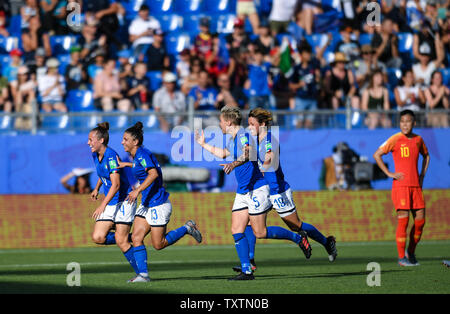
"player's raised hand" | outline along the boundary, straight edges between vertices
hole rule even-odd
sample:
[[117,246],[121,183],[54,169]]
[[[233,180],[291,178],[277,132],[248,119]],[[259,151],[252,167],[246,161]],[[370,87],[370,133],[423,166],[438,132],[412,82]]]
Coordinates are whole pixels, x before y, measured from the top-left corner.
[[195,130],[195,139],[197,143],[201,146],[205,144],[205,139],[204,132],[202,129],[200,134],[199,130]]

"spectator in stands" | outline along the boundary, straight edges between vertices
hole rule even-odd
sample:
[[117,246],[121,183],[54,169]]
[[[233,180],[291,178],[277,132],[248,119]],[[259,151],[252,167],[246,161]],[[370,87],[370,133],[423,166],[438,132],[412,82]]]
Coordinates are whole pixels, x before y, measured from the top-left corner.
[[216,99],[216,106],[219,111],[225,106],[231,106],[238,107],[242,109],[248,109],[248,100],[241,86],[234,86],[234,88],[231,88],[231,84],[230,80],[229,75],[225,73],[221,73],[218,77],[217,84],[220,89]]
[[2,10],[0,10],[0,36],[7,37],[10,35],[8,30],[6,26],[6,15],[4,11]]
[[43,47],[45,52],[45,56],[51,56],[52,50],[51,50],[49,34],[42,28],[38,16],[30,18],[28,27],[22,31],[21,40],[22,38],[22,45],[24,52],[24,57],[25,61],[29,61],[33,59],[35,52],[39,47]]
[[444,112],[438,113],[432,111],[438,109],[449,109],[450,93],[450,89],[443,84],[443,78],[442,74],[438,69],[432,73],[431,78],[431,84],[425,91],[426,102],[427,108],[431,110],[432,112],[428,114],[427,121],[429,126],[434,127],[439,127],[448,128],[449,125],[448,120],[448,113]]
[[375,51],[375,55],[376,59],[377,59],[385,64],[387,68],[399,68],[402,64],[402,60],[399,56],[398,47],[398,37],[394,34],[393,21],[387,18],[383,20],[379,32],[378,30],[374,33],[371,44]]
[[104,35],[108,38],[108,42],[116,44],[119,49],[126,45],[122,42],[114,35],[119,29],[120,24],[117,16],[119,9],[119,3],[114,0],[83,0],[83,10],[85,14],[87,20],[91,19],[95,19],[98,23],[98,30],[100,34]]
[[98,27],[98,21],[94,19],[90,18],[86,18],[86,21],[82,27],[81,36],[79,40],[79,44],[81,47],[81,54],[80,56],[84,65],[86,66],[94,62],[94,59],[100,54],[104,55],[107,51],[107,39],[106,35],[101,34],[97,31]]
[[205,60],[205,57],[208,52],[212,51],[213,47],[213,38],[210,32],[210,19],[207,17],[202,17],[199,24],[200,32],[195,36],[194,43],[194,52],[197,56],[203,60]]
[[326,71],[324,81],[325,102],[328,106],[332,105],[330,109],[336,109],[345,108],[348,101],[352,109],[359,109],[359,103],[360,103],[355,84],[355,78],[351,70],[346,68],[348,61],[343,53],[337,51],[335,54],[334,60],[330,63],[331,69]]
[[101,109],[106,112],[114,110],[118,110],[124,112],[129,112],[131,109],[131,104],[130,100],[126,99],[122,93],[119,78],[116,72],[116,60],[110,59],[105,61],[103,69],[95,78],[94,83],[94,104],[97,108]]
[[228,71],[230,78],[232,87],[237,86],[244,86],[248,76],[248,65],[249,51],[247,47],[240,47],[239,49],[230,54],[230,61]]
[[64,102],[64,98],[66,90],[64,77],[60,75],[58,70],[60,63],[57,58],[49,58],[46,63],[47,70],[47,74],[41,77],[38,81],[38,88],[42,103],[42,110],[46,112],[52,112],[53,110],[61,112],[67,112],[67,108]]
[[244,21],[238,18],[234,21],[233,31],[232,33],[227,35],[225,38],[226,42],[226,46],[230,54],[234,53],[242,47],[247,47],[251,44],[251,40],[249,35],[245,32],[245,25]]
[[130,37],[130,43],[132,44],[133,54],[136,58],[140,55],[146,46],[150,45],[153,41],[153,35],[155,30],[162,28],[158,20],[149,15],[150,10],[147,4],[143,4],[140,8],[136,17],[131,23],[128,30]]
[[5,112],[12,112],[13,108],[13,106],[10,95],[7,79],[3,77],[0,77],[0,111]]
[[150,80],[146,75],[147,71],[147,65],[142,62],[138,62],[133,66],[134,71],[134,75],[127,79],[127,96],[131,101],[135,109],[146,110],[150,110],[150,98],[149,92]]
[[216,100],[218,92],[217,92],[216,88],[211,85],[209,73],[205,70],[201,70],[199,74],[198,85],[192,88],[189,93],[188,96],[189,101],[193,101],[195,111],[196,110],[216,110]]
[[187,47],[181,51],[179,55],[179,59],[176,63],[175,67],[177,76],[179,77],[179,84],[181,87],[184,83],[185,79],[189,77],[190,73],[190,51]]
[[237,0],[236,11],[237,17],[241,20],[246,21],[244,20],[248,17],[249,20],[252,27],[252,32],[257,35],[260,24],[260,21],[255,2],[254,0]]
[[355,33],[351,26],[343,25],[340,29],[341,40],[337,43],[335,51],[338,51],[344,53],[348,61],[352,62],[356,60],[360,57],[360,46],[358,41],[352,38]]
[[[295,94],[294,98],[295,100],[293,109],[303,111],[313,111],[317,110],[317,92],[318,94],[317,85],[320,80],[320,69],[312,62],[312,47],[307,43],[299,46],[298,49],[301,60],[300,64],[295,66],[292,74],[289,78],[289,87]],[[299,128],[304,127],[309,129],[313,128],[314,116],[313,114],[304,115],[302,114],[297,116],[297,127]]]
[[28,67],[30,71],[32,77],[36,82],[40,79],[39,78],[45,75],[46,75],[47,71],[46,62],[47,60],[45,52],[45,48],[40,47],[36,50],[34,60],[30,60],[27,64]]
[[[256,48],[254,49],[258,49],[262,51],[265,57],[269,57],[271,53],[272,52],[280,45],[279,41],[271,35],[270,28],[268,23],[266,20],[262,20],[260,25],[259,28],[258,35],[254,40],[253,38],[252,45]],[[266,61],[270,61],[267,58]]]
[[66,20],[67,11],[66,10],[67,0],[40,0],[39,5],[41,9],[41,22],[45,31],[53,33],[59,35],[67,34],[68,30]]
[[118,59],[119,77],[121,80],[124,79],[128,79],[128,78],[133,76],[133,65],[130,63],[131,53],[128,49],[118,51],[117,55]]
[[305,33],[309,35],[313,33],[314,15],[322,13],[321,4],[321,0],[309,0],[305,1],[299,1],[299,5],[296,9],[297,23],[307,32]]
[[261,50],[255,50],[248,66],[248,78],[244,86],[245,88],[249,90],[249,108],[252,109],[259,107],[266,109],[269,109],[270,103],[269,97],[271,93],[270,87],[272,84],[271,78],[269,74],[271,63],[264,61],[264,56]]
[[431,77],[432,73],[437,69],[439,69],[444,59],[444,55],[441,42],[438,34],[436,34],[435,44],[436,48],[436,60],[432,60],[432,51],[430,45],[426,43],[421,44],[418,48],[418,57],[419,63],[413,65],[413,71],[416,79],[419,84],[426,86],[430,86]]
[[202,60],[200,58],[196,57],[191,57],[190,60],[189,75],[185,78],[181,87],[182,92],[186,95],[188,95],[190,91],[193,87],[198,85],[199,81],[200,72],[205,69],[204,68],[204,64]]
[[431,60],[436,60],[438,56],[439,50],[441,48],[438,42],[439,40],[439,33],[435,32],[431,25],[431,23],[427,20],[423,20],[420,31],[415,33],[413,39],[413,49],[414,57],[420,60],[421,56],[420,49],[430,51],[429,55]]
[[30,19],[34,17],[36,17],[40,20],[39,12],[39,8],[38,1],[36,0],[25,0],[25,5],[21,7],[20,11],[21,19],[21,28],[22,32],[26,32],[29,28]]
[[287,33],[287,28],[292,19],[297,4],[297,0],[273,0],[272,4],[272,8],[269,17],[271,31],[274,38],[278,33]]
[[[163,86],[154,93],[153,98],[153,106],[155,111],[161,113],[168,113],[185,112],[187,108],[186,103],[186,99],[184,94],[176,88],[177,77],[174,73],[170,72],[166,72],[163,77]],[[161,129],[165,132],[167,132],[175,126],[182,124],[184,116],[168,116],[160,115],[158,117]]]
[[[20,66],[18,70],[18,75],[17,84],[15,87],[15,92],[13,97],[14,107],[16,113],[31,113],[33,103],[36,99],[36,83],[32,79],[26,66]],[[32,123],[31,119],[28,117],[17,117],[14,124],[15,128],[23,130],[31,129]]]
[[425,102],[425,96],[423,90],[415,83],[414,72],[410,69],[406,69],[403,73],[400,85],[395,88],[394,91],[395,100],[397,105],[397,109],[400,111],[408,109],[411,110],[416,111],[420,110]]
[[148,48],[146,53],[147,59],[147,65],[148,71],[162,71],[170,68],[170,59],[167,52],[164,42],[164,32],[160,29],[156,29],[153,36],[154,40],[152,44],[150,44]]
[[22,58],[23,52],[19,49],[14,49],[10,51],[10,56],[11,60],[9,64],[5,66],[2,70],[2,76],[7,78],[9,84],[12,84],[17,81],[17,72],[19,67],[23,64]]
[[66,83],[66,87],[68,91],[71,90],[76,90],[87,89],[87,84],[88,76],[84,68],[80,58],[81,49],[79,46],[75,46],[70,49],[70,62],[67,66],[64,75]]
[[405,13],[406,11],[406,1],[402,0],[381,0],[381,12],[384,17],[388,18],[393,21],[394,25],[393,25],[395,32],[410,32],[410,28],[408,27]]
[[356,80],[359,87],[361,93],[367,86],[369,82],[370,76],[373,70],[380,69],[384,73],[386,73],[386,66],[381,62],[377,60],[374,56],[374,50],[370,44],[366,44],[361,47],[361,51],[362,59],[358,60],[354,63],[356,69],[355,74]]
[[101,52],[103,51],[98,51],[96,56],[95,54],[95,62],[87,66],[87,68],[88,80],[90,84],[94,84],[95,79],[99,73],[101,73],[103,70],[105,62],[105,55]]
[[375,112],[368,112],[366,111],[373,110],[390,110],[389,95],[388,89],[383,85],[384,78],[383,74],[380,70],[376,70],[372,72],[371,77],[368,88],[364,90],[362,94],[361,109],[367,113],[365,122],[369,129],[373,130],[374,129],[381,125],[385,128],[392,126],[389,118],[385,113]]

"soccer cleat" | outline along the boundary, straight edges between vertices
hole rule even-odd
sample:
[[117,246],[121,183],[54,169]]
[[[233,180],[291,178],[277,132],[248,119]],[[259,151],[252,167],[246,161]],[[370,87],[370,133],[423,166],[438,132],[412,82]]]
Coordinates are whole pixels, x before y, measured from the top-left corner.
[[405,257],[409,260],[409,262],[415,266],[420,266],[420,265],[417,260],[415,256],[415,254],[411,253],[409,253],[406,251]]
[[327,242],[325,246],[327,252],[329,256],[328,257],[330,262],[334,262],[337,256],[336,240],[334,236],[330,236],[327,238]]
[[255,279],[253,273],[248,274],[243,272],[240,272],[240,274],[234,277],[228,279],[229,281],[242,280],[253,280]]
[[405,267],[418,266],[414,264],[413,264],[409,261],[407,257],[403,257],[405,258],[398,259],[398,264],[401,266]]
[[[251,265],[251,269],[253,272],[256,271],[257,268],[255,263],[254,259],[251,259],[250,261]],[[234,266],[236,267],[232,267],[233,271],[238,272],[238,273],[242,272],[242,270],[241,266]]]
[[192,236],[198,243],[201,243],[202,241],[202,235],[198,229],[194,221],[193,220],[188,220],[184,226],[188,229],[187,230],[188,234]]
[[306,258],[308,259],[311,257],[311,253],[312,249],[310,243],[309,243],[307,235],[305,231],[302,230],[298,232],[298,233],[302,238],[299,244],[300,249],[302,250]]
[[150,278],[147,276],[143,276],[139,274],[135,277],[127,281],[127,283],[131,283],[144,282],[150,282]]

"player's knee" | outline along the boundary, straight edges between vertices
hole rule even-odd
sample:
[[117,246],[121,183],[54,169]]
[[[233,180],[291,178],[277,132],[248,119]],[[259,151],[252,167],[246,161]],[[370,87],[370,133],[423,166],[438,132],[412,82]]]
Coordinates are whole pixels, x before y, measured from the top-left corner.
[[143,242],[144,236],[142,234],[138,233],[133,233],[131,237],[132,242],[134,246],[138,246],[143,244]]
[[165,246],[164,242],[157,242],[159,243],[154,243],[152,244],[154,249],[157,250],[163,250],[161,249],[165,248],[166,244]]
[[102,234],[93,233],[92,236],[92,241],[97,244],[104,244],[106,240],[106,237]]
[[259,239],[263,239],[267,237],[267,230],[265,229],[261,230],[253,230],[253,232],[256,238]]
[[116,243],[119,247],[124,246],[129,243],[128,238],[128,234],[121,234],[117,232],[116,231],[115,236]]

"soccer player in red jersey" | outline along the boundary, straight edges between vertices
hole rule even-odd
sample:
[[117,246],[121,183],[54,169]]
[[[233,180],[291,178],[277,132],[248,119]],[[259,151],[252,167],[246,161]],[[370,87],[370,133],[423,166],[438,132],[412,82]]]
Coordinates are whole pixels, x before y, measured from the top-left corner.
[[[373,156],[381,170],[389,177],[393,178],[392,191],[392,198],[397,214],[398,221],[396,233],[396,239],[398,254],[398,262],[400,266],[419,266],[415,256],[415,249],[421,237],[425,222],[425,204],[422,189],[423,180],[428,168],[430,160],[427,148],[421,136],[413,133],[413,128],[416,122],[414,112],[410,110],[405,110],[400,113],[400,132],[392,136],[380,146]],[[390,172],[382,160],[382,156],[390,152],[392,153],[395,167],[395,172]],[[410,240],[407,252],[405,252],[407,236],[407,229],[409,216],[410,211],[414,219],[414,224],[410,232]],[[419,175],[418,167],[419,153],[423,156],[421,171]]]

